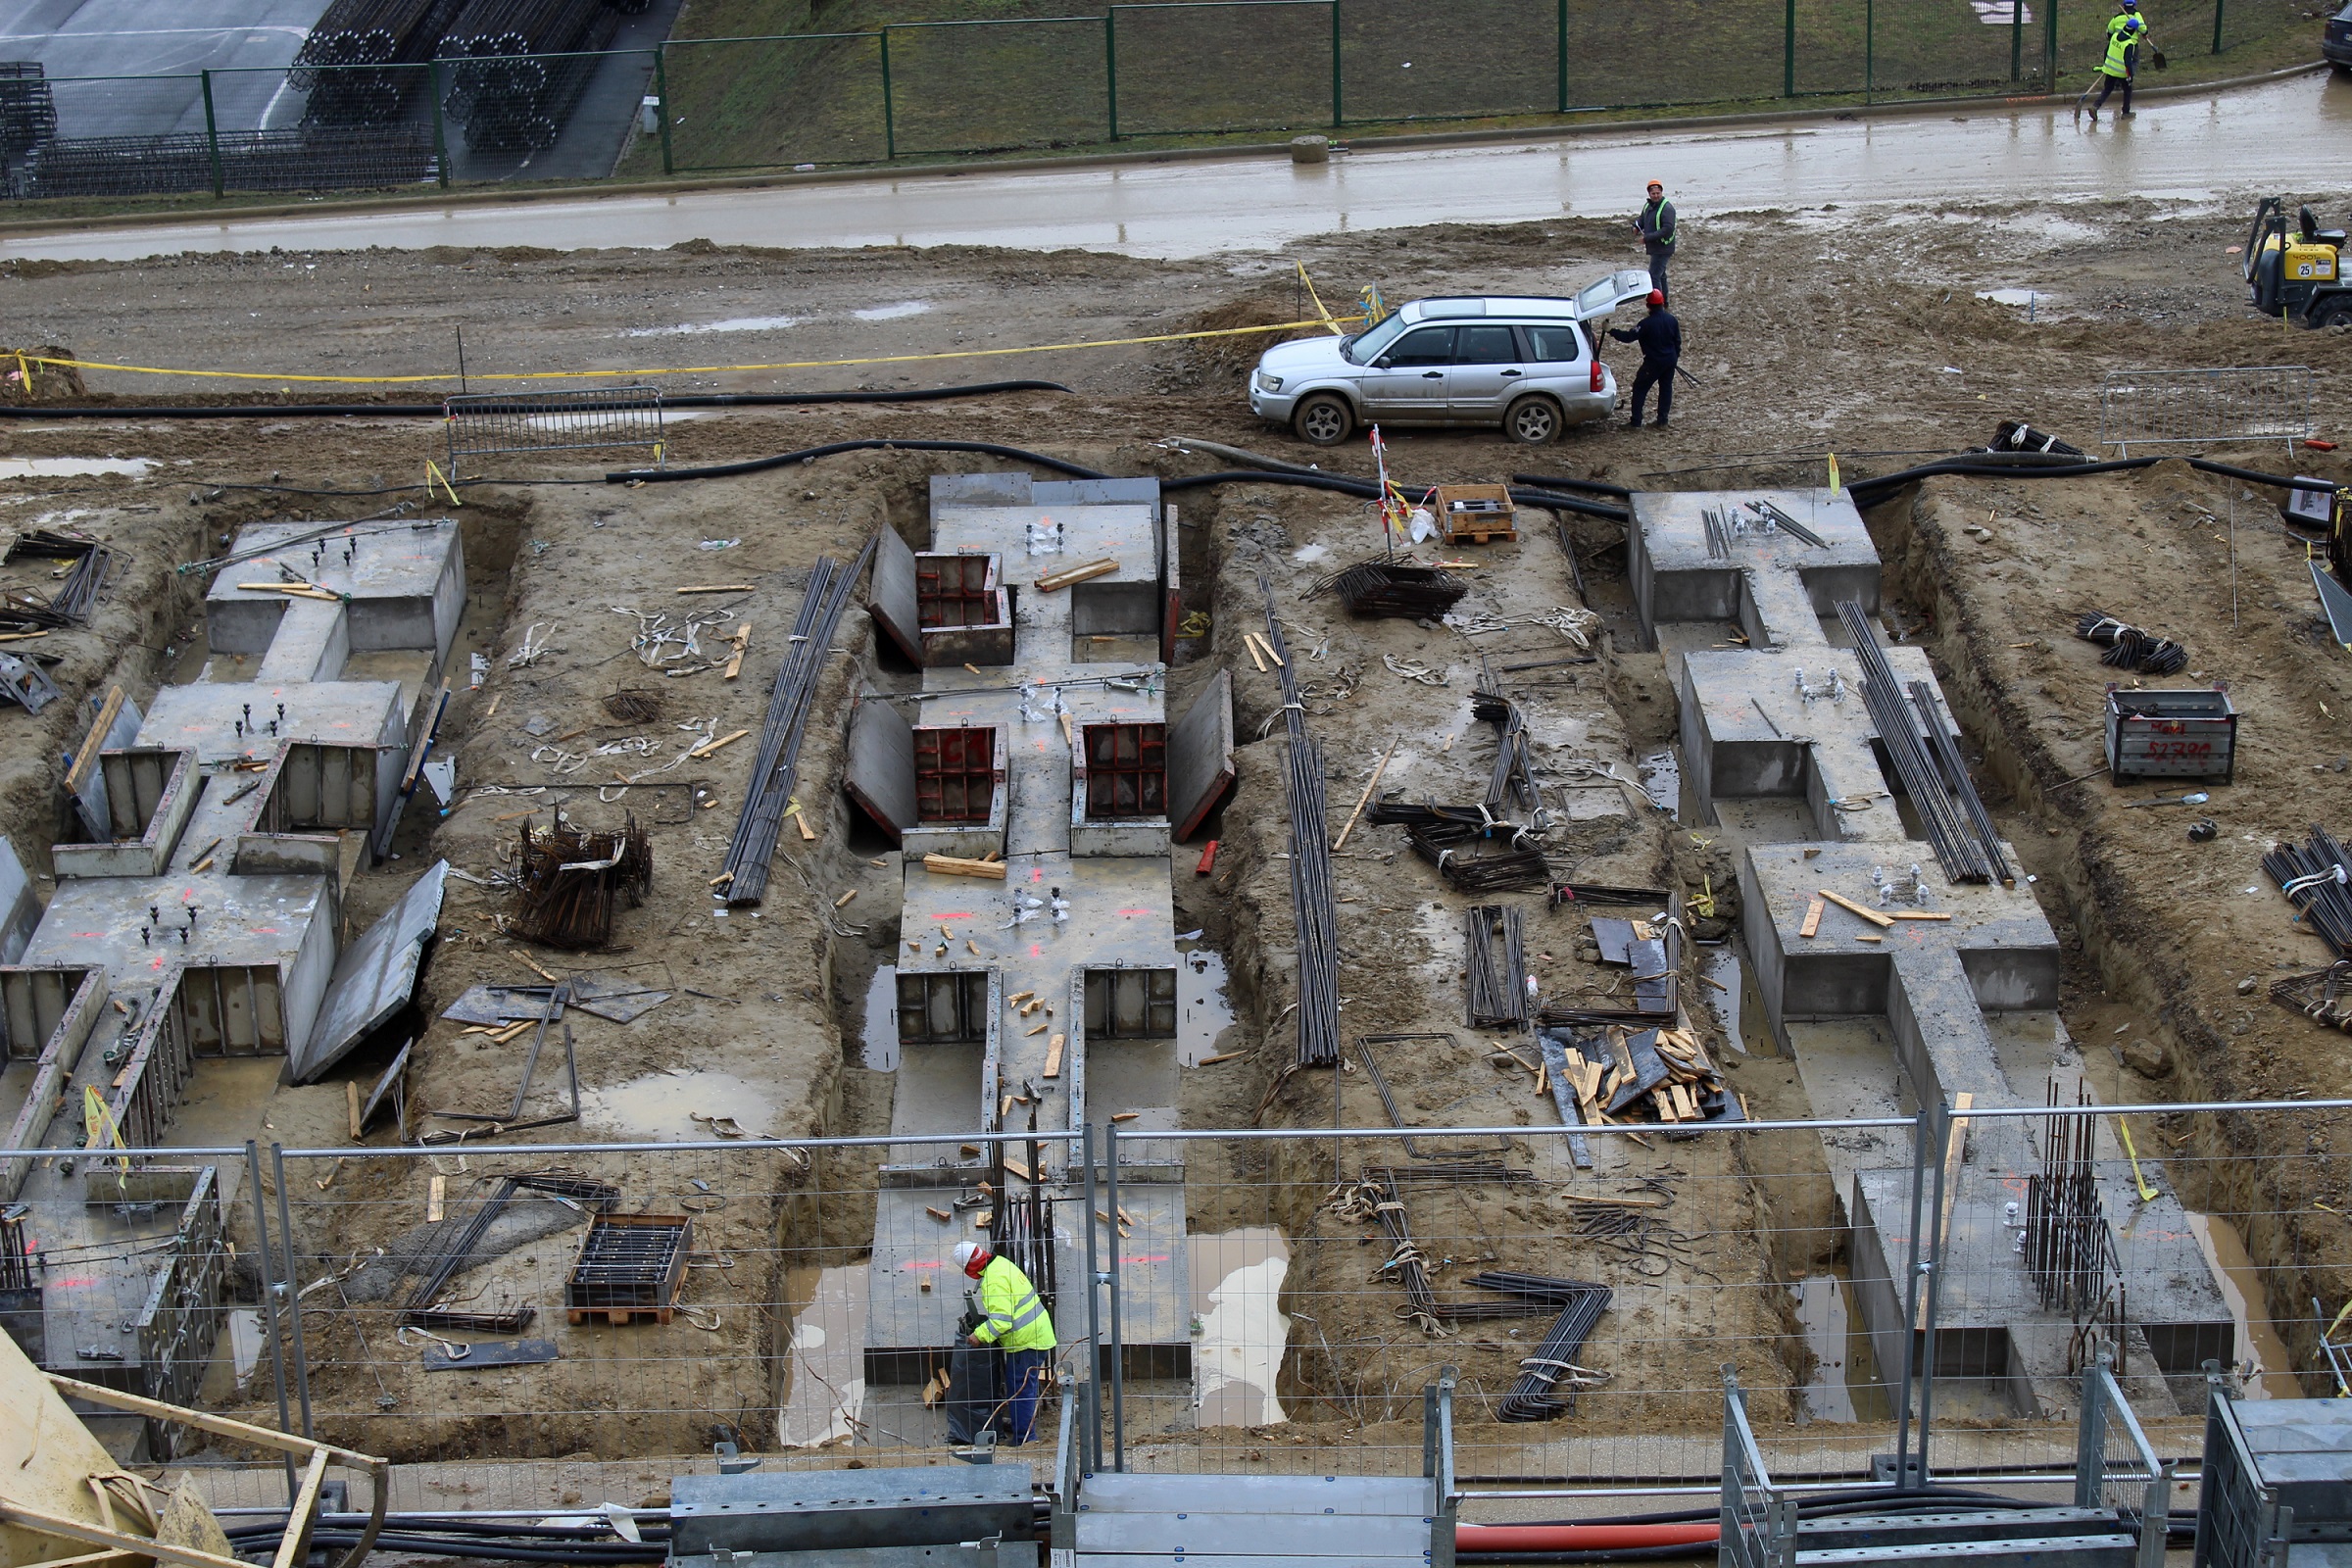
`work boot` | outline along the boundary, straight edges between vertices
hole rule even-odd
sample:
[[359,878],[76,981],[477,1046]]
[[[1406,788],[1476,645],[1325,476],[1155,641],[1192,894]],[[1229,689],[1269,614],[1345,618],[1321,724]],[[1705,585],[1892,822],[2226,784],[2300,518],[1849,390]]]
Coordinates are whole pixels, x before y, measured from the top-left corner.
[[1630,419],[1627,423],[1627,428],[1637,429],[1642,426],[1642,420],[1639,417]]
[[2124,109],[2119,112],[2119,118],[2135,118],[2136,111],[2130,109]]
[[1653,421],[1653,427],[1659,429],[1665,429],[1669,427],[1669,421],[1663,417]]

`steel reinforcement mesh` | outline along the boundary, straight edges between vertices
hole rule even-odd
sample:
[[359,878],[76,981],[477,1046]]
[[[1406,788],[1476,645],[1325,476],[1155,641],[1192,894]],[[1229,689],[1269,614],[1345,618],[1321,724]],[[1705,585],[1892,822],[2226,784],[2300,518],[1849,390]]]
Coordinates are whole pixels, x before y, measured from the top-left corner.
[[168,194],[215,189],[266,192],[388,187],[433,180],[437,164],[429,125],[402,125],[365,129],[226,131],[211,138],[202,132],[53,139],[35,146],[11,176],[12,193],[20,199]]

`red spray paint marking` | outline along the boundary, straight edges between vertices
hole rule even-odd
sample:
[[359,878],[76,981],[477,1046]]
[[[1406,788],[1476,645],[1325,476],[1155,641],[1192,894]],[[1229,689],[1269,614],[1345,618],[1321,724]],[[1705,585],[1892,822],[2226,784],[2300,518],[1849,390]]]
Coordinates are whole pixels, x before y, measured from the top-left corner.
[[1153,911],[1144,908],[1130,908],[1117,911],[1123,917],[1134,917],[1148,915]]
[[969,919],[974,917],[970,911],[952,911],[941,913],[934,913],[933,918],[939,921]]
[[1125,1255],[1117,1260],[1122,1264],[1141,1264],[1163,1263],[1171,1260],[1171,1254],[1153,1254],[1150,1255]]
[[934,1270],[942,1268],[943,1264],[937,1260],[925,1261],[907,1261],[902,1265],[902,1270]]
[[1030,950],[1032,958],[1042,957],[1042,945],[1037,943],[1033,943]]

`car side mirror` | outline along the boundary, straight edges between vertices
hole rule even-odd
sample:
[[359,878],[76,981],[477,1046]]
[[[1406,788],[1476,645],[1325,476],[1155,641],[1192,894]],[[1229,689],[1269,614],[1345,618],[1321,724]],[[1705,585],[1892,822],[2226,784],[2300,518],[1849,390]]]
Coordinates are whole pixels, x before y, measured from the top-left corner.
[[1393,362],[1390,357],[1384,356],[1374,361],[1374,367],[1385,369],[1393,368]]

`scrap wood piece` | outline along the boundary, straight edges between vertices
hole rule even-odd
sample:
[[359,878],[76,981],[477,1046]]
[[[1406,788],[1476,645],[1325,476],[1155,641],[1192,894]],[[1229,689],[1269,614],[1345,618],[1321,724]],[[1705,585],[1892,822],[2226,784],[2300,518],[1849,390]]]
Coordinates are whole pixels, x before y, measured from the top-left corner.
[[925,869],[937,874],[1004,880],[1007,866],[1003,862],[928,853],[921,858]]
[[1098,560],[1039,576],[1035,584],[1041,591],[1052,592],[1118,569],[1119,564],[1116,558],[1102,558]]
[[1659,1194],[1638,1195],[1599,1195],[1564,1191],[1559,1196],[1566,1201],[1600,1206],[1646,1209],[1660,1209],[1670,1206],[1673,1200],[1670,1196]]
[[729,641],[734,642],[734,648],[722,674],[722,678],[731,681],[739,677],[751,636],[752,624],[748,619],[741,623]]
[[1947,911],[1886,911],[1890,920],[1933,921],[1949,921],[1954,917]]
[[690,759],[701,760],[752,733],[748,728],[740,728],[726,735],[708,740],[691,749],[687,754]]
[[1800,937],[1811,938],[1816,936],[1827,907],[1827,900],[1816,898],[1809,902],[1799,932]]
[[1048,1057],[1042,1076],[1048,1079],[1057,1078],[1060,1073],[1066,1038],[1064,1033],[1055,1033],[1051,1038]]
[[1832,890],[1825,888],[1817,890],[1819,898],[1835,904],[1854,914],[1884,929],[1891,929],[1894,923],[1893,917],[1873,909]]
[[1332,847],[1335,853],[1343,847],[1353,827],[1362,814],[1398,744],[1400,737],[1394,737],[1373,772],[1361,796]]

